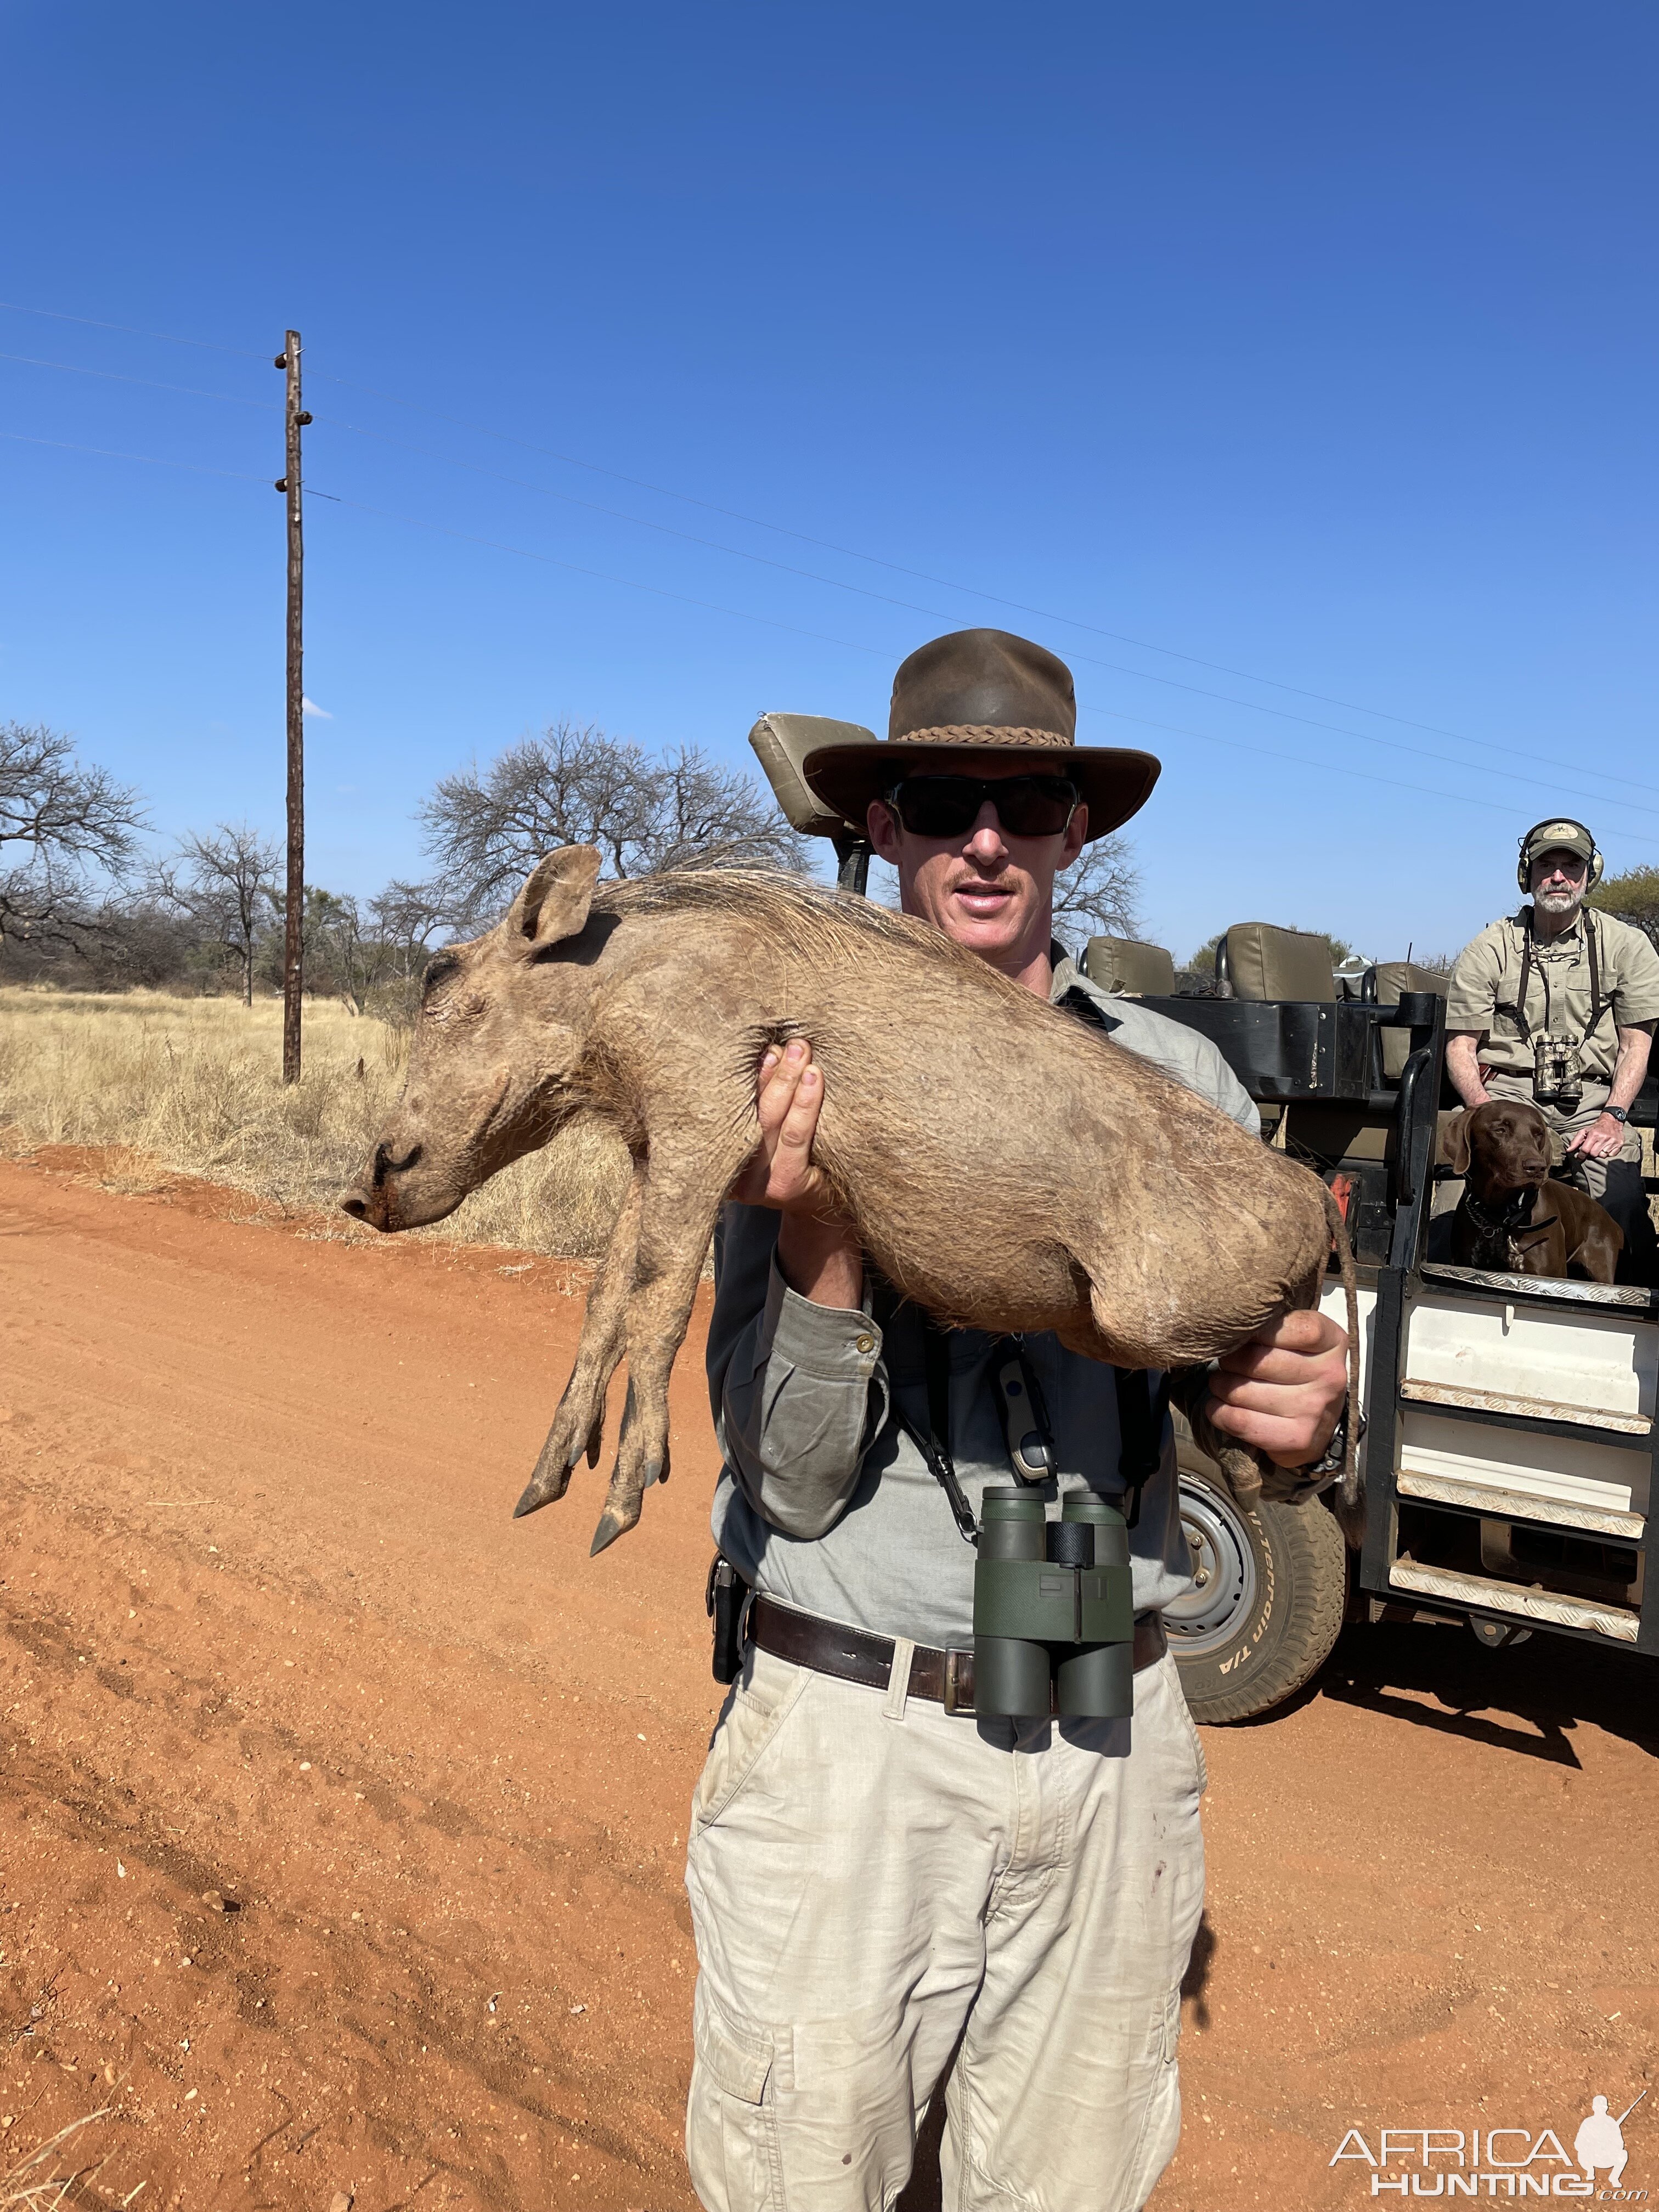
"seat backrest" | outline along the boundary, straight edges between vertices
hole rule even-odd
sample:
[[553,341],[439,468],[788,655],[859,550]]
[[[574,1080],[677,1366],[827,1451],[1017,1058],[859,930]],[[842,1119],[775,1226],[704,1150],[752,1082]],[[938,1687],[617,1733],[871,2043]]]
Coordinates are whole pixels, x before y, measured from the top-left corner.
[[1118,994],[1141,996],[1172,996],[1176,989],[1176,972],[1171,953],[1161,946],[1108,935],[1097,935],[1090,939],[1080,961],[1084,974],[1098,988]]
[[[1404,961],[1377,963],[1374,970],[1376,1003],[1382,1006],[1395,1006],[1403,992],[1428,993],[1444,999],[1449,994],[1449,976]],[[1409,1032],[1398,1030],[1384,1030],[1381,1036],[1382,1071],[1386,1082],[1397,1083],[1401,1079],[1411,1047]]]
[[750,741],[785,817],[799,833],[831,838],[846,832],[863,836],[863,824],[848,824],[805,784],[800,764],[813,750],[835,744],[873,742],[873,732],[861,726],[827,718],[780,713],[763,714],[750,732]]
[[1375,969],[1376,1004],[1395,1005],[1403,993],[1427,993],[1443,998],[1449,996],[1449,975],[1423,968],[1407,961],[1377,963]]
[[1337,997],[1330,947],[1322,936],[1256,922],[1231,927],[1224,938],[1224,977],[1237,999],[1256,1001],[1285,1000],[1334,1004]]

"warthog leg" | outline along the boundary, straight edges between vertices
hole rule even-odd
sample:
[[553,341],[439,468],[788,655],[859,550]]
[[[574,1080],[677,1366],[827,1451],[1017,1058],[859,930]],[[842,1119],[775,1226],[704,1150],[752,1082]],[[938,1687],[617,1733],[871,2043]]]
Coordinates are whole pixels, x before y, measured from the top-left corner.
[[721,1200],[748,1148],[745,1145],[733,1155],[714,1145],[700,1156],[678,1151],[670,1156],[653,1147],[643,1193],[637,1253],[626,1319],[629,1385],[613,1474],[590,1551],[595,1556],[638,1522],[644,1491],[654,1482],[667,1480],[670,1470],[668,1382],[674,1360],[684,1340]]
[[624,1351],[627,1305],[633,1286],[645,1175],[644,1161],[637,1161],[606,1251],[590,1291],[575,1360],[532,1475],[514,1510],[516,1519],[564,1496],[573,1470],[585,1451],[590,1466],[598,1465],[608,1386]]

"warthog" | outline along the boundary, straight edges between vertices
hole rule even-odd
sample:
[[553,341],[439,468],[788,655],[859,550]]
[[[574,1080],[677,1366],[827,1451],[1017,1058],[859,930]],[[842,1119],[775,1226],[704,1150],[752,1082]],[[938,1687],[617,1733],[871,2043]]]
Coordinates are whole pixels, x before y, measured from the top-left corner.
[[614,1472],[592,1547],[596,1553],[638,1521],[644,1489],[669,1474],[668,1386],[724,1194],[756,1146],[757,1064],[769,1043],[808,1038],[825,1085],[814,1155],[872,1260],[896,1290],[948,1324],[1002,1332],[1053,1330],[1069,1348],[1127,1368],[1171,1369],[1218,1357],[1285,1310],[1316,1301],[1334,1236],[1347,1281],[1356,1385],[1352,1266],[1340,1216],[1322,1183],[1142,1060],[1010,981],[926,924],[781,876],[735,872],[672,873],[597,886],[598,850],[574,845],[541,860],[498,927],[429,963],[404,1096],[361,1181],[340,1201],[352,1216],[392,1231],[441,1219],[489,1176],[580,1115],[600,1115],[619,1131],[634,1163],[629,1190],[589,1300],[574,1368],[518,1514],[561,1497],[582,1453],[598,1463],[608,1382],[625,1355],[629,1379]]

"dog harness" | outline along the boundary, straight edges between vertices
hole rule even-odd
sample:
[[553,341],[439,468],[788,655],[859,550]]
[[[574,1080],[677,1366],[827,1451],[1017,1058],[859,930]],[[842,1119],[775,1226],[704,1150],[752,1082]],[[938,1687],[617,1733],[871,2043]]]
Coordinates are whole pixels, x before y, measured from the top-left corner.
[[1482,1203],[1466,1187],[1462,1201],[1475,1226],[1481,1245],[1499,1244],[1522,1251],[1529,1248],[1521,1243],[1521,1232],[1528,1230],[1541,1232],[1554,1225],[1559,1217],[1550,1215],[1537,1222],[1527,1218],[1533,1201],[1534,1186],[1522,1186],[1508,1194],[1496,1209]]

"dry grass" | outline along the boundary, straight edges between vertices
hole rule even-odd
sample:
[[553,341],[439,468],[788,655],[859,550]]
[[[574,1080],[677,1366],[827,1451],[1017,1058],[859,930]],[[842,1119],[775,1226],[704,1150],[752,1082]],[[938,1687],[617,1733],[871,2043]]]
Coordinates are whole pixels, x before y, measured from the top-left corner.
[[[363,1163],[401,1087],[408,1039],[384,1024],[326,1002],[307,1006],[303,1079],[290,1090],[280,1085],[281,1005],[136,992],[117,995],[70,994],[29,986],[0,988],[0,1140],[12,1152],[46,1144],[124,1147],[144,1162],[233,1186],[299,1209],[325,1209]],[[602,1250],[622,1193],[625,1164],[620,1146],[601,1131],[576,1129],[491,1180],[447,1222],[418,1234],[451,1241],[503,1244],[567,1255]]]
[[[63,2163],[63,2154],[71,2141],[83,2130],[109,2117],[112,2107],[106,2105],[67,2124],[0,2179],[0,2212],[56,2212],[72,2191],[81,2195],[102,2163],[100,2160],[90,2167]],[[123,2203],[130,2204],[138,2192],[135,2190]]]

